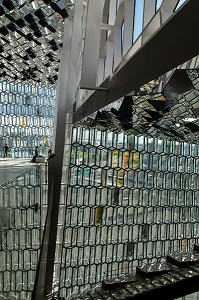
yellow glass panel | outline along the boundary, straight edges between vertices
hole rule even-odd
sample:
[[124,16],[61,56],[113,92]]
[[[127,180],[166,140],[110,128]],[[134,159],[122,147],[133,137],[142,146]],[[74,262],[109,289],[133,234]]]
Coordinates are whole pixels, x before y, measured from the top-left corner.
[[117,180],[117,187],[119,188],[124,186],[124,170],[123,169],[118,171]]
[[100,226],[102,223],[102,218],[103,208],[102,207],[98,207],[95,209],[95,213],[94,220],[95,226]]
[[134,170],[139,168],[140,166],[140,154],[137,150],[137,152],[133,153],[132,164],[132,169]]
[[22,117],[21,120],[21,125],[24,126],[26,125],[26,122],[25,117]]
[[48,146],[48,138],[46,137],[44,137],[44,146]]
[[125,151],[123,157],[123,168],[125,169],[129,167],[129,151]]
[[106,170],[102,170],[102,186],[104,186],[105,187],[107,183],[107,171]]
[[161,96],[155,98],[155,100],[160,101],[165,101],[167,99],[163,98],[165,97],[161,95]]
[[112,167],[114,168],[118,167],[118,157],[119,151],[118,150],[114,150],[112,153]]

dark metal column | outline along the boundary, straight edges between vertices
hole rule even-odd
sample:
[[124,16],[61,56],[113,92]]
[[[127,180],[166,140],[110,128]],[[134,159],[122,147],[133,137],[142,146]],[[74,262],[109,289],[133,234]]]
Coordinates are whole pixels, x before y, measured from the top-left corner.
[[66,125],[66,112],[69,113],[72,106],[72,100],[67,102],[67,83],[69,74],[68,73],[68,67],[70,59],[71,47],[72,28],[73,22],[67,19],[66,18],[65,22],[63,47],[58,81],[55,118],[54,135],[54,144],[53,151],[56,155],[56,157],[50,160],[48,166],[49,166],[48,187],[49,188],[48,195],[48,208],[44,233],[40,256],[37,271],[34,288],[32,296],[32,300],[40,300],[45,299],[45,295],[50,294],[52,291],[53,276],[55,252],[56,247],[57,227],[59,210],[60,194],[62,178],[62,171],[64,152],[64,148]]

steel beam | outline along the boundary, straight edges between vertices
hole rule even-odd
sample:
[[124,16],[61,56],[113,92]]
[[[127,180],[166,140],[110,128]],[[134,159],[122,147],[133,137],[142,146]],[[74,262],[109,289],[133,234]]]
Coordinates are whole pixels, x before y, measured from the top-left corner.
[[68,68],[71,51],[72,27],[73,23],[67,18],[64,25],[64,32],[63,47],[59,74],[58,79],[56,107],[54,133],[54,143],[53,150],[57,156],[49,161],[48,168],[49,166],[48,191],[48,208],[42,243],[38,266],[36,274],[36,278],[32,295],[32,300],[40,300],[45,299],[45,295],[50,294],[52,290],[54,263],[56,244],[59,207],[62,176],[62,171],[64,151],[66,120],[66,112],[72,112],[73,106],[72,100],[66,101],[67,96]]
[[85,38],[83,54],[82,72],[81,77],[81,87],[95,88],[96,84],[98,65],[99,54],[100,44],[101,28],[102,18],[103,14],[104,0],[89,0],[88,3],[87,16],[87,20],[85,32]]
[[109,78],[100,85],[109,91],[95,91],[77,111],[74,116],[74,122],[75,122],[88,115],[124,96],[148,82],[162,75],[188,60],[198,55],[199,51],[198,39],[199,35],[199,20],[198,16],[199,6],[199,1],[189,0],[165,22],[163,26],[132,56],[129,56],[129,51],[124,58],[125,64],[114,73],[111,78]]

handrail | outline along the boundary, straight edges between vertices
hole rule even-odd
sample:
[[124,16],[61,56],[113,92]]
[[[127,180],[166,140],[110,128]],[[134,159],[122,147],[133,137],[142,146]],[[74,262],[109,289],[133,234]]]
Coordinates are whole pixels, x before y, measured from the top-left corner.
[[33,168],[36,168],[34,167],[28,170],[29,171],[24,172],[12,179],[0,185],[0,189],[1,188],[5,186],[10,184],[15,181],[19,178],[30,172]]

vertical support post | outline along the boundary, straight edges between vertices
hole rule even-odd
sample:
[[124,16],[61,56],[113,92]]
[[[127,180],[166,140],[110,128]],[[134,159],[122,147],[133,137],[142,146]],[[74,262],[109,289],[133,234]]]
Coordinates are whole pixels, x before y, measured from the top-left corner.
[[178,0],[174,0],[172,1],[168,0],[164,0],[161,6],[160,11],[161,11],[161,15],[162,25],[173,13],[174,9],[178,2]]
[[69,73],[68,68],[71,52],[72,27],[73,22],[66,18],[64,26],[64,34],[63,45],[57,89],[56,108],[55,116],[54,137],[54,142],[53,149],[56,155],[56,157],[49,161],[49,180],[48,185],[49,189],[48,198],[48,208],[45,227],[42,244],[36,277],[34,288],[32,296],[32,300],[40,300],[44,299],[45,295],[50,294],[52,290],[54,263],[56,245],[57,229],[58,218],[59,210],[60,194],[62,178],[62,171],[64,151],[65,134],[66,124],[66,113],[72,113],[73,107],[73,99],[67,99],[67,86]]
[[153,0],[149,1],[145,0],[144,3],[144,12],[143,23],[143,27],[144,29],[153,17],[154,17],[156,9],[156,0]]
[[100,47],[101,27],[103,11],[104,4],[104,0],[89,0],[88,5],[87,15],[87,19],[85,35],[85,39],[83,57],[82,73],[81,82],[81,88],[96,88],[96,83],[98,68],[98,63]]

